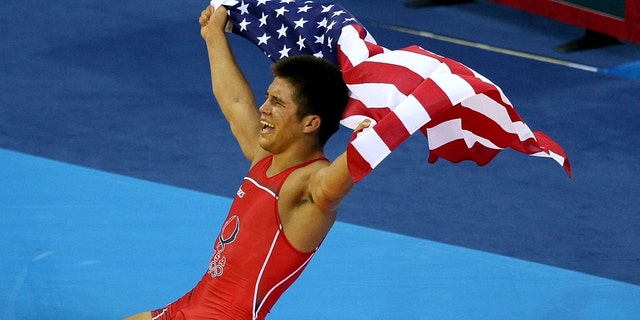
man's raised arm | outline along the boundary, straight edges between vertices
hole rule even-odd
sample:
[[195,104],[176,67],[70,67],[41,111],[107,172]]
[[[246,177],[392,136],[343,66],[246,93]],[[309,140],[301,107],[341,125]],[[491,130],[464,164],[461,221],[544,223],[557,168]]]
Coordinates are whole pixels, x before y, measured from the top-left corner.
[[[330,212],[336,210],[342,201],[351,190],[355,184],[353,181],[349,172],[347,158],[347,151],[345,151],[334,160],[329,166],[322,169],[317,172],[311,177],[309,185],[309,191],[315,204],[322,212]],[[365,120],[356,127],[355,132],[368,128],[371,124],[371,120]]]
[[260,129],[259,114],[256,101],[248,82],[239,68],[230,48],[224,29],[227,22],[227,10],[222,6],[214,11],[213,7],[209,6],[201,13],[199,20],[201,27],[201,36],[205,41],[207,48],[211,71],[213,93],[222,111],[230,125],[232,132],[236,138],[245,156],[252,162],[260,149],[257,141]]

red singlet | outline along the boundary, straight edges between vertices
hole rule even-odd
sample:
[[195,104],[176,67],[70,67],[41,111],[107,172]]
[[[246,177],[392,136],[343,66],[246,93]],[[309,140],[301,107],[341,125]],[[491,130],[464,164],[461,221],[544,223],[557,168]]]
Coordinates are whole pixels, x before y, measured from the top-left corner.
[[193,290],[175,302],[164,308],[152,312],[154,319],[178,320],[183,319],[206,319],[225,320],[264,319],[272,307],[285,290],[296,280],[316,252],[303,253],[295,249],[288,241],[283,232],[278,213],[278,192],[291,172],[323,158],[316,159],[288,169],[272,177],[266,177],[266,171],[272,163],[272,155],[261,160],[249,171],[235,197],[226,220],[218,237],[207,273],[203,277]]

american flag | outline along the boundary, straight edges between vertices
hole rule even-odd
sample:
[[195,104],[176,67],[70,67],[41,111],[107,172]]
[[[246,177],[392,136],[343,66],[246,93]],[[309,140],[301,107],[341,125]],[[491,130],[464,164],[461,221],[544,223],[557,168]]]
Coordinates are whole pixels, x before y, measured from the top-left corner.
[[300,54],[308,54],[327,59],[338,65],[350,90],[350,100],[343,116],[342,124],[353,129],[364,119],[371,119],[373,125],[364,131],[355,133],[347,148],[349,170],[354,181],[359,181],[370,172],[387,156],[412,134],[419,131],[427,137],[430,152],[428,161],[433,164],[439,157],[454,162],[470,160],[484,166],[503,149],[510,148],[529,155],[552,158],[564,167],[569,177],[571,173],[569,161],[563,149],[544,133],[531,131],[518,114],[500,88],[475,71],[456,61],[437,55],[416,45],[394,51],[380,46],[361,24],[345,9],[334,3],[287,0],[214,0],[210,3],[215,7],[223,4],[229,11],[229,31],[240,35],[257,45],[273,61]]

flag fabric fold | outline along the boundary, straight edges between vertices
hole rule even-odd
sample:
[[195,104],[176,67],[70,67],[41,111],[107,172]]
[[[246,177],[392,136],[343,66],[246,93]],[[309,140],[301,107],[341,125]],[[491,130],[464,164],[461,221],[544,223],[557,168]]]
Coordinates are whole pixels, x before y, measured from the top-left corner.
[[273,61],[300,54],[308,54],[327,59],[340,67],[351,98],[343,115],[342,124],[353,129],[364,119],[372,119],[372,126],[354,134],[347,148],[349,170],[353,180],[357,182],[369,173],[407,138],[419,130],[428,140],[430,164],[441,158],[455,163],[465,160],[471,160],[482,166],[488,163],[503,149],[510,148],[528,155],[552,158],[563,166],[570,177],[571,171],[569,161],[562,147],[542,132],[531,131],[515,110],[500,88],[477,72],[458,62],[441,56],[415,45],[396,50],[390,50],[377,44],[375,40],[349,12],[335,3],[287,0],[213,0],[212,6],[224,5],[229,10],[230,30],[254,43]]

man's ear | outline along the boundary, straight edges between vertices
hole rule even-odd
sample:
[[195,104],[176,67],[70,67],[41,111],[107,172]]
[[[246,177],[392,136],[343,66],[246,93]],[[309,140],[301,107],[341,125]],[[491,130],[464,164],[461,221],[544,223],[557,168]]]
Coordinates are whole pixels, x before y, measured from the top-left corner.
[[321,118],[317,115],[308,115],[303,118],[304,128],[305,129],[303,129],[305,133],[310,133],[319,129],[320,127],[321,122]]

